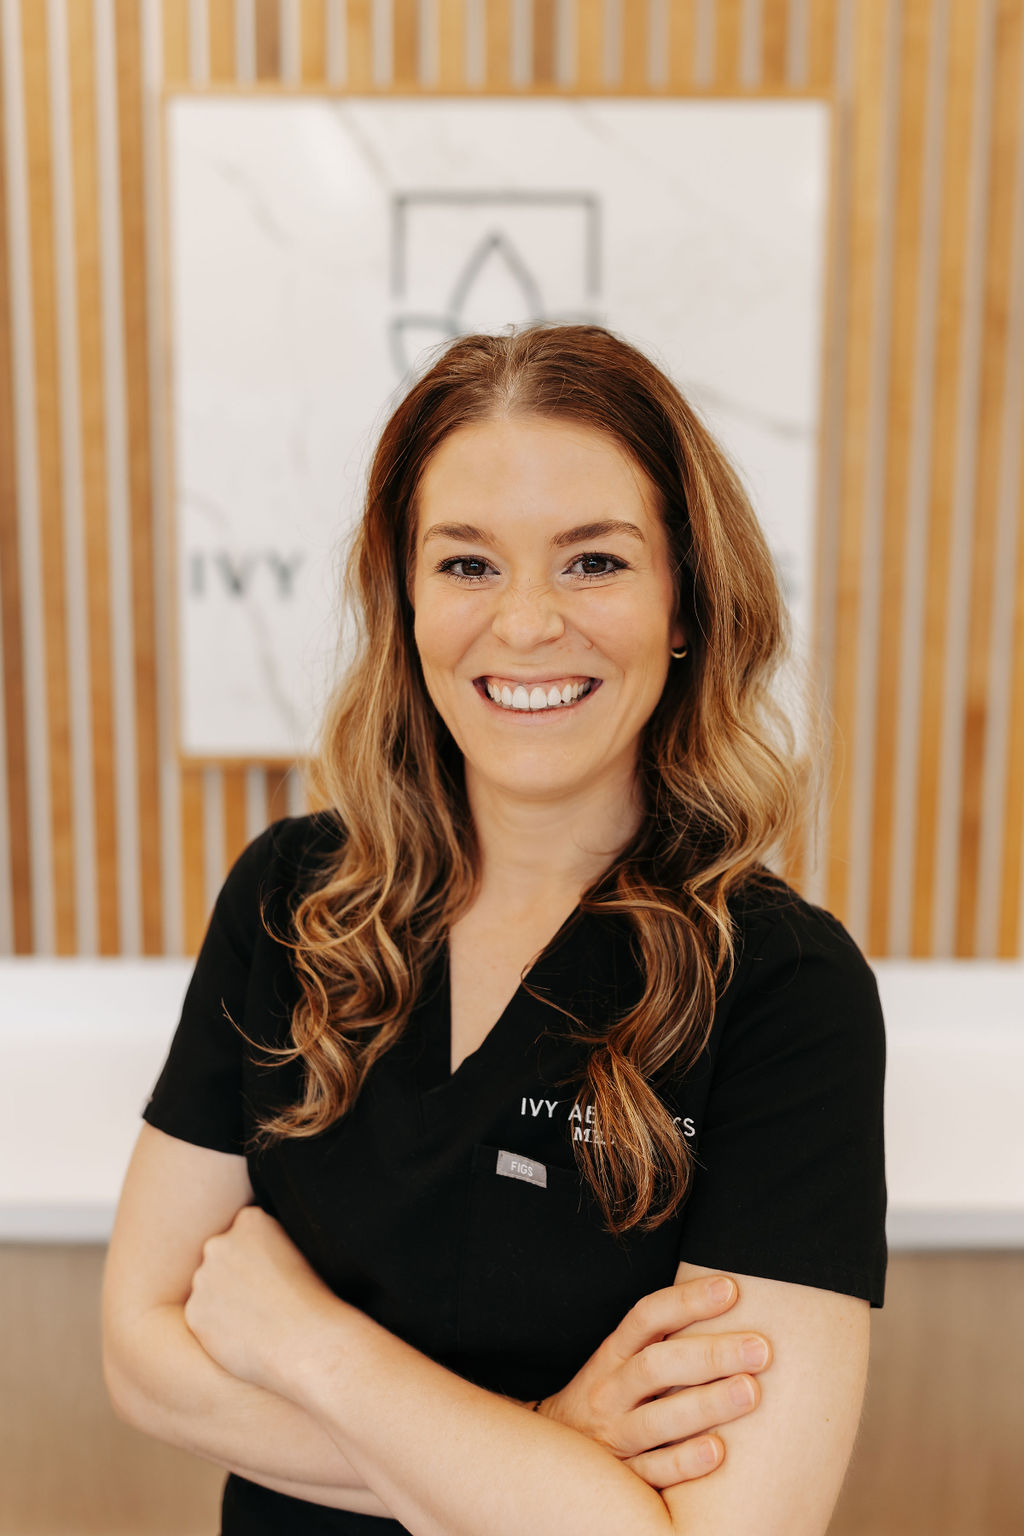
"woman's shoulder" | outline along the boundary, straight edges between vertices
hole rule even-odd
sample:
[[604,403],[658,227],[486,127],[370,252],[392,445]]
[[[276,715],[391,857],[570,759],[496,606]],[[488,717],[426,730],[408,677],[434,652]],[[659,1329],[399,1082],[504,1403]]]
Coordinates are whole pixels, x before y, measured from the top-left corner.
[[280,818],[270,824],[263,835],[268,837],[273,857],[292,868],[299,874],[319,868],[323,863],[335,860],[345,840],[345,830],[340,817],[336,811],[328,809]]
[[856,941],[840,919],[823,906],[813,903],[783,878],[760,864],[728,898],[728,907],[743,948],[759,949],[768,946],[775,952],[788,952],[797,958],[803,953],[829,953],[845,959],[867,963]]
[[221,892],[220,901],[236,908],[282,897],[286,899],[326,881],[344,842],[344,831],[339,818],[331,810],[277,818],[249,841],[232,865]]
[[826,1035],[874,1038],[880,1043],[883,1026],[876,977],[866,957],[844,923],[826,908],[810,901],[782,878],[763,868],[729,902],[739,935],[741,958],[736,974],[732,1014],[733,1032],[744,1033],[744,1025],[766,1038],[777,1032],[791,1040],[802,1034],[819,1041]]

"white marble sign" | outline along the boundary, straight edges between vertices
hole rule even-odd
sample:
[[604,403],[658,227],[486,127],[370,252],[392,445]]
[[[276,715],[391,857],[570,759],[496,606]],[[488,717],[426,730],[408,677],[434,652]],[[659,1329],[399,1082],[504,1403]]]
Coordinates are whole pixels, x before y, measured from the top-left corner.
[[220,97],[172,96],[166,104],[175,507],[178,567],[180,746],[189,757],[290,758],[303,750],[336,661],[338,569],[344,540],[357,515],[374,437],[424,351],[461,332],[544,318],[595,320],[627,336],[667,369],[716,431],[741,469],[780,565],[798,632],[806,631],[811,590],[828,164],[827,107],[817,102],[621,100],[452,100]]

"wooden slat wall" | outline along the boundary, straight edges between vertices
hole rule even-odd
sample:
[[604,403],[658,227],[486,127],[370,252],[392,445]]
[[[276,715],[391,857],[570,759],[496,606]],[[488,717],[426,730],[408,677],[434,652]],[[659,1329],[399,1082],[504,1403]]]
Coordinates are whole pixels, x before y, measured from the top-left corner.
[[113,647],[111,620],[110,537],[106,500],[106,394],[103,365],[101,261],[99,213],[99,153],[97,137],[94,21],[92,3],[76,5],[67,12],[70,79],[70,121],[73,162],[75,270],[76,274],[79,372],[78,377],[82,478],[82,517],[85,537],[89,651],[89,708],[91,720],[94,842],[107,856],[95,859],[95,947],[100,954],[116,955],[119,944],[118,895],[116,873],[118,838],[115,721],[111,686]]
[[990,44],[993,66],[987,160],[984,166],[987,208],[983,288],[980,298],[980,382],[978,390],[974,478],[971,492],[973,527],[969,582],[970,604],[965,667],[966,691],[962,745],[962,808],[959,826],[956,927],[956,952],[971,952],[981,897],[982,811],[985,801],[985,750],[992,731],[991,715],[998,705],[991,695],[993,650],[998,641],[992,623],[999,552],[999,516],[1003,437],[1009,426],[1007,419],[1007,386],[1014,369],[1020,374],[1020,359],[1009,345],[1005,306],[1014,281],[1014,258],[1020,263],[1023,251],[1014,248],[1014,162],[1019,153],[1022,89],[1020,62],[1024,45],[1024,15],[1020,6],[997,5]]
[[836,721],[833,769],[816,855],[794,848],[789,872],[808,894],[838,913],[871,955],[1019,956],[1024,914],[1024,454],[1024,0],[619,0],[486,0],[0,0],[4,96],[0,152],[0,952],[150,954],[194,951],[226,865],[269,817],[305,808],[300,771],[257,763],[203,766],[177,762],[171,694],[173,631],[166,455],[158,133],[161,84],[421,92],[770,95],[811,91],[832,96],[836,109],[818,533],[815,660]]
[[42,667],[46,689],[29,703],[43,715],[46,770],[35,782],[48,792],[51,885],[50,920],[55,947],[59,953],[74,953],[77,943],[74,829],[72,815],[70,713],[61,465],[60,401],[56,301],[56,258],[54,244],[53,173],[49,95],[49,27],[46,7],[27,5],[22,12],[22,62],[24,97],[28,107],[24,126],[30,238],[30,314],[35,372],[34,417],[34,537],[38,544],[41,580],[36,618],[46,636]]
[[[10,233],[8,210],[7,130],[5,113],[0,114],[0,655],[2,659],[2,710],[3,762],[0,771],[0,787],[6,792],[6,806],[0,805],[0,859],[0,940],[8,952],[32,953],[38,941],[32,917],[28,795],[29,780],[21,538],[18,515],[14,370],[11,328],[6,318],[11,314]],[[1,44],[9,53],[12,41],[8,32]],[[9,106],[11,91],[4,81],[4,102]]]

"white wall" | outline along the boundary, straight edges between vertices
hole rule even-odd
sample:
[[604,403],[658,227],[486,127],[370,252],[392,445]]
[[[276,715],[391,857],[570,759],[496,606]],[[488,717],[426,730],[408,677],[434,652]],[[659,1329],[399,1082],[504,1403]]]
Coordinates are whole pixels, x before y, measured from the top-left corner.
[[[121,1183],[141,1122],[140,1115],[164,1058],[192,966],[185,960],[52,960],[0,960],[0,1240],[105,1241],[109,1235]],[[1024,964],[1017,962],[875,961],[888,1035],[886,1118],[890,1243],[895,1249],[941,1247],[1024,1247]]]

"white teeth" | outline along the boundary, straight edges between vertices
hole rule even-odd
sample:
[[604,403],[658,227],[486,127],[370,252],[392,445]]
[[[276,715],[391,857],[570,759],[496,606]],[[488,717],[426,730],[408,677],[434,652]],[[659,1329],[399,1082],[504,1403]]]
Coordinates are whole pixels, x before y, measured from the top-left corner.
[[508,709],[535,712],[551,708],[560,708],[575,702],[590,690],[589,680],[581,683],[565,684],[560,690],[555,684],[546,689],[538,684],[529,690],[522,683],[513,689],[508,685],[487,680],[485,685],[488,696],[496,703]]

